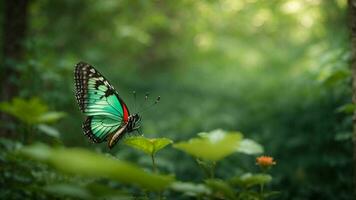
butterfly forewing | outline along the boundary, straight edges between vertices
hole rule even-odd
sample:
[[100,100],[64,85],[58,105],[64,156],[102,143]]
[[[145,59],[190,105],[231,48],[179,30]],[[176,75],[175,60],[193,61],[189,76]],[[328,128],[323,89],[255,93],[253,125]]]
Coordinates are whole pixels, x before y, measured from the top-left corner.
[[92,66],[83,62],[79,62],[75,68],[75,75],[76,97],[78,103],[81,111],[88,116],[86,120],[83,124],[83,128],[86,135],[94,142],[101,142],[105,140],[109,134],[114,132],[127,122],[129,114],[128,110],[124,102],[120,98],[112,85]]

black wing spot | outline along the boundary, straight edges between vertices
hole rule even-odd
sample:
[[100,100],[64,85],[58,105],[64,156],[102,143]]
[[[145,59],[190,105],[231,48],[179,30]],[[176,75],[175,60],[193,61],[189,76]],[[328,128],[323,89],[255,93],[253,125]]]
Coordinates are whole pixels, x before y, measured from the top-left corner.
[[107,89],[105,92],[105,97],[107,97],[114,94],[114,90]]

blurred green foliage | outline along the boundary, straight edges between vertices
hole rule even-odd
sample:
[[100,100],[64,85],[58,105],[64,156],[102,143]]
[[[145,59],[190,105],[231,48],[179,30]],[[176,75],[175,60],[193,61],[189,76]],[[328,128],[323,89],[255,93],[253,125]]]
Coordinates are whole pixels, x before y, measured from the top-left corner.
[[[195,133],[219,129],[240,131],[253,142],[240,138],[240,146],[237,152],[226,157],[216,165],[215,176],[204,182],[204,168],[215,166],[212,161],[197,160],[169,146],[155,157],[160,173],[175,175],[177,181],[162,194],[175,199],[206,197],[229,198],[241,190],[239,183],[246,181],[247,185],[254,181],[254,174],[259,172],[252,155],[264,151],[276,158],[278,163],[270,172],[274,176],[268,191],[282,191],[277,195],[264,193],[278,199],[352,199],[352,174],[351,113],[355,108],[351,105],[350,72],[348,67],[350,56],[346,13],[347,7],[345,0],[274,0],[266,1],[242,0],[196,1],[192,0],[170,1],[145,1],[113,0],[103,1],[38,0],[30,2],[28,24],[29,29],[26,41],[26,59],[13,65],[21,73],[11,78],[20,88],[19,97],[10,102],[1,102],[1,110],[10,114],[19,120],[14,122],[1,122],[0,125],[16,131],[15,141],[3,140],[0,145],[7,151],[1,151],[1,189],[1,194],[6,199],[16,199],[27,197],[35,199],[62,198],[106,198],[103,191],[118,192],[117,196],[144,196],[145,192],[112,180],[95,180],[85,177],[69,177],[43,164],[15,156],[11,153],[25,142],[41,141],[53,146],[77,147],[92,149],[102,154],[107,152],[105,144],[90,144],[81,129],[82,118],[74,99],[73,66],[81,60],[91,63],[110,80],[127,104],[132,114],[141,109],[134,102],[130,91],[137,90],[139,104],[147,90],[154,96],[159,95],[163,98],[158,105],[143,113],[142,131],[147,138],[162,137],[175,141],[175,147],[189,145],[189,139],[197,140],[201,143],[209,140]],[[135,163],[145,169],[151,168],[151,158],[129,148],[121,142],[110,153],[116,157]],[[255,187],[238,199],[261,198]],[[57,121],[57,115],[48,114],[51,109],[67,113],[61,120]],[[40,134],[33,134],[38,130],[46,132],[50,135],[60,135],[60,139],[46,138]],[[40,121],[40,115],[46,119],[56,119],[49,126],[59,131],[48,129],[48,121]],[[31,140],[23,140],[23,134],[31,132]],[[149,194],[147,198],[158,198],[157,194]],[[49,148],[50,153],[58,150]],[[235,176],[239,178],[226,181]]]
[[134,165],[117,160],[111,159],[99,154],[92,153],[88,151],[80,149],[51,149],[44,145],[33,145],[35,146],[26,147],[20,150],[22,153],[38,160],[47,162],[62,171],[73,174],[79,175],[110,178],[121,182],[137,184],[148,189],[157,190],[168,186],[172,180],[168,177],[161,177],[157,175],[152,175],[145,172]]
[[10,102],[1,102],[0,105],[0,110],[13,116],[17,118],[23,123],[30,125],[42,123],[46,123],[55,122],[64,117],[65,113],[63,112],[49,112],[46,104],[40,101],[40,99],[36,98],[32,98],[28,100],[26,100],[19,98],[15,98]]

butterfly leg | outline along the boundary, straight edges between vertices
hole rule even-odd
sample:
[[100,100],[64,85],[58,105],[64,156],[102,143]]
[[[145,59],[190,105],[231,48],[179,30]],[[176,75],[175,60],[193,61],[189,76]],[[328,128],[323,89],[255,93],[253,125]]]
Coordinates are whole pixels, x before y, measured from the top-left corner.
[[137,131],[140,136],[143,136],[143,134],[140,129],[140,126],[137,127],[133,130]]
[[125,132],[127,125],[126,123],[125,125],[124,125],[113,134],[108,141],[108,145],[109,149],[111,149],[123,135]]

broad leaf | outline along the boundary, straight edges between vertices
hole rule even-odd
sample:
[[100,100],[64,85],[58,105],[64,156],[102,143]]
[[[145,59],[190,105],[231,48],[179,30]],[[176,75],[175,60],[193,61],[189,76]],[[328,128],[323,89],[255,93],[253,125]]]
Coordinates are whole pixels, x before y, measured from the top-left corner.
[[49,136],[57,138],[59,138],[60,134],[58,130],[52,127],[45,124],[40,124],[36,127],[38,127],[38,129]]
[[48,111],[48,108],[46,104],[42,102],[39,98],[34,97],[28,100],[27,100],[20,98],[15,98],[13,99],[9,102],[1,102],[0,105],[0,110],[6,113],[15,117],[21,121],[28,124],[33,124],[37,123],[39,117]]
[[262,146],[258,143],[250,139],[243,139],[240,143],[240,144],[237,149],[238,152],[244,153],[249,155],[260,154],[264,152],[264,150]]
[[146,138],[141,136],[139,137],[132,137],[125,139],[124,143],[132,147],[142,151],[149,155],[153,155],[163,148],[172,143],[173,143],[173,141],[167,138]]
[[209,133],[202,133],[198,134],[202,137],[197,138],[193,138],[186,142],[181,142],[174,145],[174,147],[194,156],[200,158],[204,160],[216,161],[220,160],[229,155],[236,152],[242,139],[242,134],[238,132],[227,132],[220,130],[216,130]]
[[119,181],[125,183],[133,184],[152,190],[160,190],[168,186],[173,181],[173,177],[160,175],[157,175],[147,172],[132,164],[127,162],[118,160],[96,153],[84,149],[76,148],[51,148],[42,144],[38,144],[22,148],[20,152],[23,154],[43,162],[46,162],[60,170],[67,173],[91,177],[103,177]]
[[52,123],[57,121],[62,118],[67,114],[63,112],[58,112],[50,111],[52,112],[47,112],[38,117],[38,118],[37,122],[40,123]]
[[55,111],[49,112],[48,110],[48,106],[38,98],[34,97],[28,100],[20,98],[15,98],[13,99],[9,102],[1,102],[0,105],[0,110],[19,119],[21,122],[32,125],[34,124],[54,122],[65,116],[65,112],[53,112]]

